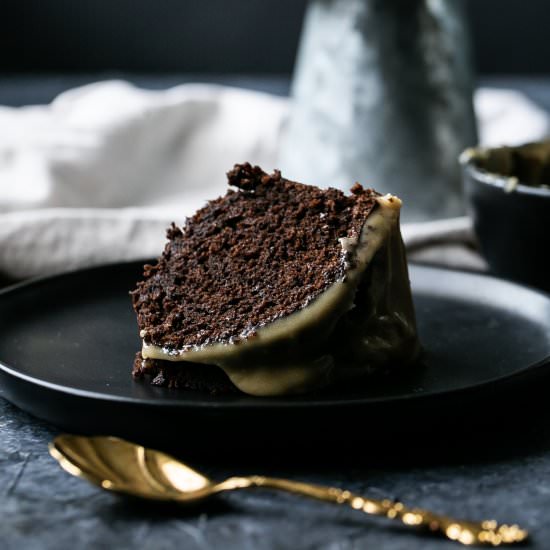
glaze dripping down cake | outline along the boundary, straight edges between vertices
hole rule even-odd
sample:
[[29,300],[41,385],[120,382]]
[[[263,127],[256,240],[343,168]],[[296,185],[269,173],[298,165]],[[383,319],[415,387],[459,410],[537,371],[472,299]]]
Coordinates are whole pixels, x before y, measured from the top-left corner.
[[405,255],[399,228],[400,199],[354,184],[349,195],[333,188],[323,189],[286,180],[276,171],[270,175],[247,163],[235,166],[227,175],[230,188],[225,196],[209,202],[180,228],[173,224],[167,233],[168,243],[156,264],[144,267],[144,278],[131,293],[143,347],[136,357],[133,373],[135,377],[150,376],[154,384],[212,392],[240,391],[254,395],[281,395],[313,391],[341,380],[356,379],[368,384],[368,374],[414,362],[419,349]]

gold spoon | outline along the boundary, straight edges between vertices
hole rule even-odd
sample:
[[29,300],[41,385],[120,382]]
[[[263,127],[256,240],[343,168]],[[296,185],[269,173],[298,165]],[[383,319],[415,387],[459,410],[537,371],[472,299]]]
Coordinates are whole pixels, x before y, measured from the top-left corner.
[[368,514],[383,516],[400,521],[408,526],[441,533],[450,539],[466,545],[477,544],[495,546],[520,542],[527,538],[527,532],[516,525],[499,525],[493,520],[474,522],[458,520],[416,508],[408,508],[399,502],[366,498],[341,489],[261,476],[233,477],[218,483],[212,481],[171,456],[115,437],[88,437],[73,435],[61,435],[49,444],[50,453],[66,471],[75,476],[83,478],[107,490],[143,498],[184,503],[196,502],[221,492],[256,487],[280,490],[336,504],[344,504]]

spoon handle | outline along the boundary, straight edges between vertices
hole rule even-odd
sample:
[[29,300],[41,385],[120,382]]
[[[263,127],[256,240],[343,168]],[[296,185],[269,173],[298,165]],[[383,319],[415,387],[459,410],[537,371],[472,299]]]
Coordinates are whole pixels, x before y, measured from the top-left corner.
[[222,491],[254,487],[279,490],[324,501],[347,506],[370,515],[377,515],[400,521],[407,526],[415,528],[423,528],[435,533],[440,533],[452,540],[467,545],[483,545],[496,546],[521,542],[527,538],[528,532],[515,525],[498,524],[492,520],[477,522],[459,520],[417,508],[410,508],[399,502],[386,499],[378,500],[364,497],[345,490],[289,480],[258,476],[249,477],[233,477],[217,485],[215,490]]

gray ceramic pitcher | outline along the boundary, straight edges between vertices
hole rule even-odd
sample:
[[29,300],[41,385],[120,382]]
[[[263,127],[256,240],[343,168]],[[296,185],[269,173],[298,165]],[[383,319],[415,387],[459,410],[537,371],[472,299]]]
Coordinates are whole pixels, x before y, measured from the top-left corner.
[[404,219],[408,221],[455,216],[464,212],[457,158],[462,149],[477,142],[473,109],[469,41],[463,0],[311,0],[307,12],[293,83],[293,106],[281,149],[279,166],[287,177],[310,183],[347,189],[357,180],[380,191],[396,194],[404,200]]

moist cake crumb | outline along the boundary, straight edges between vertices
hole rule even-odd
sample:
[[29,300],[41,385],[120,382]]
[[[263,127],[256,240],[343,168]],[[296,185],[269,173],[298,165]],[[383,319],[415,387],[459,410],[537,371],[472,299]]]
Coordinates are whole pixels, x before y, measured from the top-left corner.
[[144,266],[144,278],[132,293],[133,304],[145,341],[169,349],[186,350],[216,343],[234,343],[253,338],[257,329],[305,307],[336,281],[343,279],[351,260],[338,240],[342,238],[357,238],[366,218],[375,206],[379,194],[358,184],[353,185],[349,197],[339,190],[331,188],[324,190],[284,179],[278,170],[268,175],[258,167],[245,163],[236,165],[227,175],[229,184],[239,191],[229,190],[225,196],[209,202],[180,228],[174,224],[167,231],[168,242],[157,264]]
[[182,363],[172,363],[164,361],[144,359],[139,351],[135,357],[132,375],[136,380],[148,375],[151,379],[151,385],[165,387],[172,389],[184,389],[204,392],[212,394],[219,394],[238,393],[239,391],[224,372],[216,366],[195,364],[186,362]]

